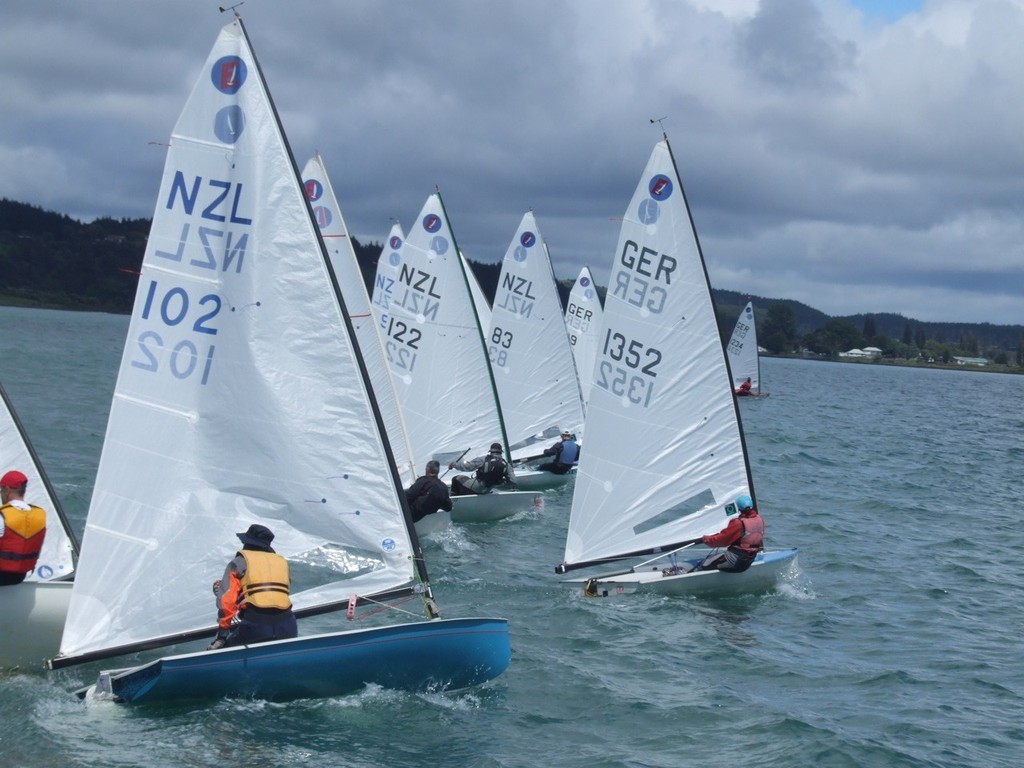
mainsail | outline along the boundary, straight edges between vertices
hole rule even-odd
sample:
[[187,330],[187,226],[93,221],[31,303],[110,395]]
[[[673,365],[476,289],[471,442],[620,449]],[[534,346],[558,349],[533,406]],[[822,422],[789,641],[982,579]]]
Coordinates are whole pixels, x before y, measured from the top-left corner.
[[759,360],[758,346],[754,313],[752,302],[748,302],[738,319],[726,349],[729,356],[729,364],[732,376],[733,388],[738,388],[746,379],[750,377],[752,392],[757,393],[760,389]]
[[439,193],[430,194],[401,247],[388,250],[388,266],[397,275],[387,310],[381,317],[387,355],[414,454],[420,462],[434,457],[444,462],[464,454],[470,458],[485,454],[492,442],[506,443],[504,432],[477,317],[463,265]]
[[598,345],[603,325],[603,308],[589,267],[584,266],[570,292],[565,314],[565,323],[568,329],[570,341],[578,375],[585,413],[593,381],[594,368]]
[[624,217],[604,307],[604,323],[587,415],[586,444],[579,462],[563,565],[580,567],[586,563],[657,551],[722,528],[738,494],[753,494],[740,423],[717,325],[709,280],[679,176],[666,138],[655,146]]
[[239,546],[235,534],[256,521],[271,527],[276,551],[303,565],[293,583],[296,609],[315,611],[343,605],[349,597],[413,591],[424,575],[398,476],[330,260],[305,197],[299,174],[241,21],[236,19],[222,30],[173,131],[113,399],[61,650],[62,658],[128,652],[211,631],[215,617],[210,585]]
[[583,408],[580,387],[554,275],[546,245],[532,212],[526,212],[505,254],[492,308],[491,323],[487,336],[488,352],[496,383],[509,440],[514,445],[550,430],[581,431],[583,424]]
[[371,309],[371,303],[347,228],[320,154],[316,153],[307,163],[302,174],[305,190],[340,285],[362,355],[370,374],[374,395],[383,417],[386,430],[400,474],[408,484],[416,480],[417,474],[400,409],[397,401],[378,326]]

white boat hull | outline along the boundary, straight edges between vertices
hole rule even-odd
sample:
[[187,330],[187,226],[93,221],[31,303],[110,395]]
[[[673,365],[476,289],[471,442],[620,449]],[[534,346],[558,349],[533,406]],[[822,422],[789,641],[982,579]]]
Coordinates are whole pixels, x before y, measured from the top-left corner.
[[43,671],[46,667],[46,660],[55,656],[58,652],[72,591],[72,581],[52,582],[25,582],[21,584],[0,587],[0,658],[0,668]]
[[[661,566],[650,570],[603,575],[587,579],[566,580],[562,583],[583,588],[587,595],[593,597],[612,597],[640,592],[679,596],[694,596],[725,597],[743,594],[757,594],[773,590],[781,579],[796,563],[797,549],[761,553],[750,568],[741,573],[729,573],[716,570],[708,570],[667,575]],[[702,559],[687,561],[689,568]]]
[[520,490],[531,491],[542,491],[562,487],[576,474],[575,466],[566,474],[559,474],[525,467],[515,469],[516,485]]
[[452,496],[453,508],[450,519],[455,523],[474,523],[491,522],[503,519],[520,512],[543,507],[542,494],[531,491],[494,491],[485,494]]

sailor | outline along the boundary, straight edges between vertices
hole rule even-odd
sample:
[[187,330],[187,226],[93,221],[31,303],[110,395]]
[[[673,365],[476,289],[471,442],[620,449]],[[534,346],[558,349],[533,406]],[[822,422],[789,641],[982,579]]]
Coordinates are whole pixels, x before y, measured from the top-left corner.
[[441,465],[435,460],[431,460],[426,463],[425,474],[417,479],[410,488],[404,490],[411,510],[413,522],[417,522],[423,518],[440,510],[451,511],[453,507],[450,497],[448,486],[437,476]]
[[578,445],[569,431],[562,431],[559,442],[543,451],[543,456],[554,456],[551,461],[541,464],[536,469],[562,475],[568,473],[578,460],[580,450]]
[[28,480],[26,475],[17,470],[9,470],[0,479],[0,586],[18,584],[34,569],[40,553],[46,530],[46,512],[41,508],[24,501]]
[[290,599],[290,579],[287,559],[275,553],[271,545],[275,535],[264,525],[252,524],[245,533],[236,534],[243,545],[226,567],[223,578],[212,583],[217,605],[219,630],[214,641],[206,650],[214,650],[228,646],[256,643],[297,637],[297,626]]
[[751,378],[747,377],[745,381],[735,391],[736,396],[750,396],[751,394],[752,385]]
[[703,544],[710,547],[727,547],[726,552],[714,559],[699,566],[699,570],[708,570],[716,568],[720,571],[738,573],[747,570],[753,562],[758,552],[762,550],[765,527],[763,518],[759,514],[751,497],[745,494],[738,497],[735,502],[740,514],[731,520],[725,528],[717,534],[702,537]]
[[474,478],[467,475],[456,475],[452,481],[452,495],[467,495],[489,493],[493,487],[503,484],[515,485],[515,476],[511,464],[504,459],[502,445],[496,441],[491,446],[487,455],[466,461],[449,463],[448,468],[466,471],[476,470]]

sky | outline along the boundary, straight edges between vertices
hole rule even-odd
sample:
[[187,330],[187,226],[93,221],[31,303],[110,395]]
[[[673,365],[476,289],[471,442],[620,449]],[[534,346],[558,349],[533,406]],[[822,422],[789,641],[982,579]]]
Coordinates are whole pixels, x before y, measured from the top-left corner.
[[[584,264],[606,286],[622,216],[654,145],[666,131],[682,177],[713,286],[764,297],[798,300],[832,315],[893,311],[923,321],[1024,324],[1024,0],[288,0],[247,0],[239,8],[300,169],[315,150],[321,152],[350,231],[363,242],[383,242],[394,219],[408,229],[429,194],[440,188],[459,246],[473,261],[500,262],[525,210],[533,210],[559,278],[574,279]],[[0,195],[80,219],[152,217],[169,135],[221,27],[231,20],[212,1],[5,0],[0,15]]]

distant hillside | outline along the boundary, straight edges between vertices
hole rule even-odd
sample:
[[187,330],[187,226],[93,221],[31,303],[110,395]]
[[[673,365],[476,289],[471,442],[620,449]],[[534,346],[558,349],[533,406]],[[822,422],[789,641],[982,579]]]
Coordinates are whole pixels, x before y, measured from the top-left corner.
[[[4,277],[0,298],[2,304],[125,313],[130,313],[151,222],[147,219],[99,219],[88,224],[28,204],[2,199],[0,203],[0,272]],[[1004,326],[980,323],[925,322],[890,313],[866,314],[833,317],[795,300],[768,298],[715,289],[721,335],[727,339],[746,301],[754,301],[760,342],[770,333],[781,332],[787,346],[808,346],[819,354],[832,354],[859,344],[879,346],[894,355],[909,356],[910,351],[932,349],[931,355],[962,353],[1024,357],[1024,325]],[[353,237],[353,243],[368,290],[371,290],[382,243],[361,244]],[[500,263],[470,263],[488,300],[493,300],[500,273]],[[572,285],[572,280],[558,284],[564,305]]]

